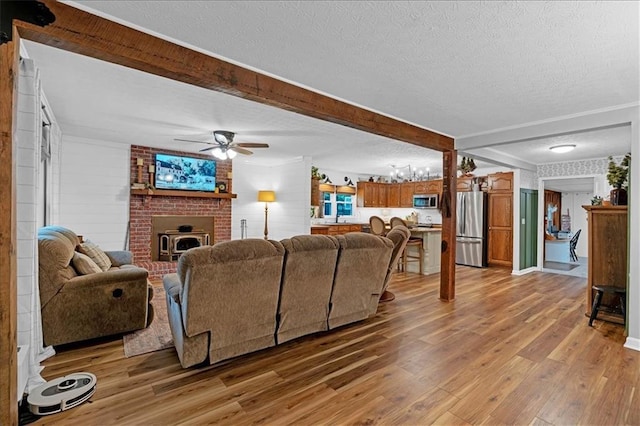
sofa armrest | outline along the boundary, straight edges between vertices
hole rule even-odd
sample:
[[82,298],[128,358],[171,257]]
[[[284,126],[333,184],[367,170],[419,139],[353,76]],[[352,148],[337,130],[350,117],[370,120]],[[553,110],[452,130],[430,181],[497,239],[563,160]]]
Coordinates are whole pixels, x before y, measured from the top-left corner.
[[108,256],[111,261],[113,266],[119,266],[133,264],[133,255],[131,251],[105,251],[106,255]]
[[181,283],[177,273],[172,273],[163,276],[163,284],[166,294],[175,301],[175,302],[179,304],[181,303],[182,283]]
[[148,271],[144,268],[132,267],[131,268],[119,269],[114,269],[102,272],[74,277],[66,282],[61,291],[72,291],[78,288],[88,288],[121,283],[138,282],[138,281],[144,283],[146,289],[148,275]]

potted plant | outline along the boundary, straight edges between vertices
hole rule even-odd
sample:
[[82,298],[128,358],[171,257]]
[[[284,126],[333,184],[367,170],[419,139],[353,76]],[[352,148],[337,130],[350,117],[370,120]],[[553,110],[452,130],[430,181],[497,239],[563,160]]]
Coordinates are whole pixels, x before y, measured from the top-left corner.
[[461,172],[463,176],[472,176],[472,172],[477,168],[473,159],[468,157],[463,157],[461,163],[458,168]]
[[619,165],[614,161],[612,155],[608,157],[609,162],[607,175],[608,183],[614,188],[610,193],[610,200],[613,205],[627,205],[627,192],[626,190],[627,186],[629,169],[631,158],[630,153],[627,153],[622,160]]
[[321,178],[321,176],[317,167],[313,166],[311,168],[311,178],[316,180],[320,180]]

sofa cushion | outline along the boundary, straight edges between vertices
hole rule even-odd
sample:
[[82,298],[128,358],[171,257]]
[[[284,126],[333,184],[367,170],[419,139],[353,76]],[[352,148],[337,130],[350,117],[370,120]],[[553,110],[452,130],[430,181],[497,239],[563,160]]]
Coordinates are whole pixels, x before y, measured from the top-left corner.
[[80,275],[85,275],[102,272],[101,268],[88,256],[84,254],[79,252],[75,252],[72,261],[73,266]]
[[78,251],[86,255],[92,259],[99,267],[103,271],[107,271],[112,265],[111,261],[104,251],[95,244],[89,241],[87,241],[78,245]]

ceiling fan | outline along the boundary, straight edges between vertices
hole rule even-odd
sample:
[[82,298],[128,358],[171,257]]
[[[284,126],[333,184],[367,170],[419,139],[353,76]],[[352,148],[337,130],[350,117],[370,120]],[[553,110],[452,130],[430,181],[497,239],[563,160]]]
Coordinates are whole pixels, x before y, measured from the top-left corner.
[[208,141],[181,139],[175,139],[173,140],[180,141],[211,144],[214,145],[199,151],[204,152],[211,151],[212,155],[221,160],[232,159],[238,154],[251,155],[254,153],[246,148],[267,148],[270,146],[265,143],[254,143],[232,142],[235,136],[234,132],[223,130],[216,130],[212,132],[214,140],[210,142]]

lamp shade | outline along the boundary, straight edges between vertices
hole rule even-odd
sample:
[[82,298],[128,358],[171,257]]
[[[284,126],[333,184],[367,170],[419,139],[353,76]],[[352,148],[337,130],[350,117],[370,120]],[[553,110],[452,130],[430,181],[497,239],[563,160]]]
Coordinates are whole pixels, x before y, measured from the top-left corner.
[[262,191],[258,191],[258,201],[261,202],[272,202],[276,201],[275,197],[275,193],[274,191],[260,190]]

